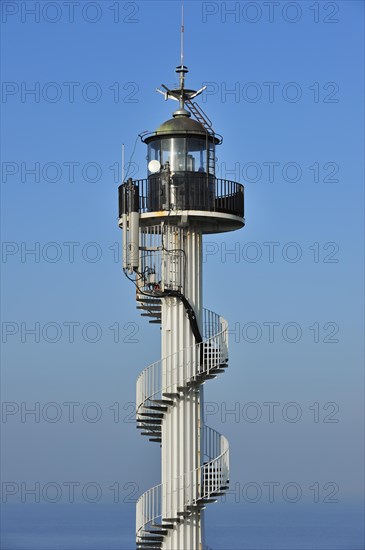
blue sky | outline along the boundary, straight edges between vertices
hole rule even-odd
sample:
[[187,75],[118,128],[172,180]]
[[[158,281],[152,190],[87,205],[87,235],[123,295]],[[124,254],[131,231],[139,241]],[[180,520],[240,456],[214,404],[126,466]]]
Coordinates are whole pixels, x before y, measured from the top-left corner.
[[[363,2],[279,2],[271,22],[268,4],[240,2],[235,16],[223,13],[236,3],[186,1],[185,11],[187,84],[194,89],[208,83],[208,92],[199,101],[225,140],[217,151],[219,175],[245,183],[246,228],[236,233],[205,237],[204,305],[226,317],[231,325],[230,370],[206,388],[206,402],[214,403],[208,423],[226,434],[231,442],[232,479],[240,481],[295,481],[306,487],[315,482],[338,484],[341,500],[356,500],[363,488],[363,310]],[[10,412],[4,425],[3,480],[15,482],[97,480],[101,484],[136,482],[141,492],[159,481],[159,450],[139,436],[132,422],[125,422],[135,395],[135,380],[140,371],[159,357],[159,330],[136,314],[133,287],[123,276],[117,252],[122,237],[117,224],[117,192],[122,142],[129,160],[138,133],[154,129],[170,116],[175,105],[155,93],[156,86],[177,82],[174,70],[179,61],[180,2],[102,2],[76,5],[73,24],[63,1],[45,9],[41,1],[38,21],[16,2],[3,2],[2,65],[2,144],[3,398]],[[45,412],[38,423],[29,415],[21,422],[21,401],[29,408],[56,402],[49,415],[62,413],[59,422],[50,422]],[[134,156],[134,177],[145,177],[145,146],[138,141]],[[262,415],[258,422],[247,421],[247,403],[255,403]],[[68,422],[66,402],[75,402],[75,422]],[[274,423],[268,420],[268,402],[278,403]],[[39,342],[25,331],[39,322]],[[294,409],[302,412],[298,423],[287,420]],[[241,418],[223,415],[237,404]],[[101,411],[101,420],[92,423],[85,417]],[[274,339],[270,341],[268,323],[275,323]],[[74,342],[70,342],[70,326],[75,323]],[[336,422],[322,421],[331,411]],[[25,2],[28,10],[37,3]],[[24,253],[33,247],[36,255]],[[119,422],[113,420],[119,407]]]

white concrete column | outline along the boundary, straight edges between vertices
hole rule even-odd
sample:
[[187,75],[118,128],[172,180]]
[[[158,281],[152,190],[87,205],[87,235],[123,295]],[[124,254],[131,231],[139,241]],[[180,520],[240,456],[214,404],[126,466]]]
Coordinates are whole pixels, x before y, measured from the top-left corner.
[[[203,428],[202,408],[203,388],[199,386],[182,392],[180,398],[172,397],[173,405],[169,406],[162,423],[162,482],[165,488],[163,496],[162,508],[163,518],[171,518],[174,528],[170,530],[163,543],[163,550],[199,550],[203,548],[204,538],[204,513],[196,511],[188,517],[179,516],[177,512],[183,512],[186,504],[199,496],[199,468],[202,464],[203,454],[201,432]],[[165,225],[163,242],[164,246],[162,284],[164,289],[180,290],[190,303],[196,315],[202,333],[202,236],[198,228],[190,227],[182,228]],[[171,394],[186,385],[186,381],[198,367],[199,355],[195,347],[196,342],[183,303],[176,298],[163,298],[162,303],[162,358],[175,354],[172,358],[163,361],[162,376],[162,386],[171,388]],[[175,521],[180,517],[180,522]]]

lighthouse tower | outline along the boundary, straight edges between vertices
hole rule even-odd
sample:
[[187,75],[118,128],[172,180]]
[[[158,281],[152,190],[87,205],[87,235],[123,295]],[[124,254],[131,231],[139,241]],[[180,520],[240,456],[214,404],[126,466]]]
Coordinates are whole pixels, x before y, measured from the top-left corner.
[[205,383],[224,373],[228,365],[228,323],[219,315],[202,307],[202,235],[238,230],[244,226],[244,187],[239,183],[217,178],[215,174],[215,149],[223,139],[213,131],[211,122],[193,98],[203,92],[185,89],[186,66],[181,63],[176,70],[179,76],[179,87],[172,89],[162,86],[165,98],[176,100],[179,104],[173,115],[154,132],[143,136],[142,140],[147,146],[148,175],[146,179],[124,181],[119,188],[119,225],[123,230],[123,270],[135,286],[137,307],[150,323],[159,324],[161,339],[161,359],[145,368],[138,377],[136,393],[137,427],[144,436],[161,446],[161,483],[142,494],[137,503],[136,516],[136,549],[189,550],[205,550],[204,509],[225,492],[229,483],[229,446],[225,437],[204,423],[203,404]]

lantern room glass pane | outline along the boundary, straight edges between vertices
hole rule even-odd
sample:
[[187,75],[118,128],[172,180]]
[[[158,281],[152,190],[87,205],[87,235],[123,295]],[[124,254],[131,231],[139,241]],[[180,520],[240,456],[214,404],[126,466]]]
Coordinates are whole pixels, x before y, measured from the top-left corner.
[[152,160],[158,160],[160,163],[160,143],[159,141],[155,141],[155,142],[150,143],[148,147],[148,162]]
[[179,138],[171,137],[173,138],[165,139],[161,139],[161,162],[164,166],[168,161],[172,172],[181,171],[186,171],[186,138]]
[[187,141],[187,170],[197,172],[206,172],[206,139],[188,138]]
[[[151,160],[156,160],[160,162],[161,165],[161,157],[160,144],[160,140],[152,142],[148,145],[148,149],[147,164],[148,165]],[[148,168],[148,173],[151,174],[151,172]]]

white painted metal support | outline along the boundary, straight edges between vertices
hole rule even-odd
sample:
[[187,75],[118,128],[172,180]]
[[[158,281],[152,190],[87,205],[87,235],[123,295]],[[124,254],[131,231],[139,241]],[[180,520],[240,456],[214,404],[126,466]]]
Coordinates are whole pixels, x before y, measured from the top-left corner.
[[[197,375],[199,367],[199,353],[186,311],[182,302],[175,298],[163,299],[161,312],[162,346],[162,356],[171,358],[163,363],[162,378],[163,387],[171,384],[171,373],[177,370],[180,396],[164,415],[162,426],[162,468],[161,475],[162,485],[167,487],[171,486],[172,492],[163,495],[162,516],[174,520],[181,519],[167,535],[163,543],[162,549],[199,549],[203,547],[203,511],[194,510],[187,521],[178,514],[184,510],[186,491],[192,500],[198,500],[200,493],[199,469],[202,465],[202,444],[200,432],[203,423],[200,406],[203,392],[203,386],[187,386],[188,371],[191,376]],[[165,289],[181,287],[182,292],[194,309],[199,325],[201,325],[202,292],[201,283],[201,265],[202,237],[198,228],[190,227],[186,229],[165,225],[163,260],[163,284]],[[177,352],[185,349],[183,356]]]

